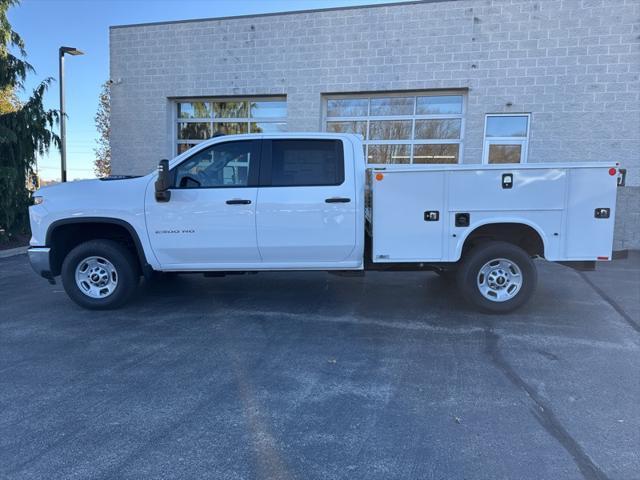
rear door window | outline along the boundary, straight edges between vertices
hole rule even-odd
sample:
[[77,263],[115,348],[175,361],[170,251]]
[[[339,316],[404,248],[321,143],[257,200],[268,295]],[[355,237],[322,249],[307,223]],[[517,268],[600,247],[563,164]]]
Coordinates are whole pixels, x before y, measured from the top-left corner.
[[344,164],[343,145],[341,140],[319,139],[294,139],[290,140],[271,140],[271,152],[270,172],[266,172],[265,184],[272,186],[326,186],[339,185],[344,182]]

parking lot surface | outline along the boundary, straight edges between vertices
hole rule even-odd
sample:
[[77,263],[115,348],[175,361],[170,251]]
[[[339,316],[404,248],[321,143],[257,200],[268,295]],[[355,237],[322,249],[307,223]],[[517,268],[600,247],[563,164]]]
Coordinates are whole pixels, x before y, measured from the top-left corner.
[[25,255],[0,260],[0,479],[91,478],[332,479],[640,479],[640,255],[635,253],[627,260],[598,265],[599,271],[580,274],[562,266],[540,262],[538,291],[526,308],[504,317],[479,314],[460,301],[455,289],[432,273],[369,273],[363,278],[344,278],[321,273],[274,273],[216,278],[189,275],[143,284],[132,304],[113,312],[90,312],[73,305],[59,285],[50,285],[31,271]]

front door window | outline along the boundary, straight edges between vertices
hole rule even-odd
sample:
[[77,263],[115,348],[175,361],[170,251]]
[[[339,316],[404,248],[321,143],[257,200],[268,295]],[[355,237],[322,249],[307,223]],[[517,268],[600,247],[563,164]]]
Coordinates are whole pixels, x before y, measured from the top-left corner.
[[177,188],[204,188],[227,187],[246,187],[249,183],[249,172],[251,167],[255,168],[253,163],[257,162],[257,141],[238,141],[217,144],[198,152],[175,168],[175,184]]

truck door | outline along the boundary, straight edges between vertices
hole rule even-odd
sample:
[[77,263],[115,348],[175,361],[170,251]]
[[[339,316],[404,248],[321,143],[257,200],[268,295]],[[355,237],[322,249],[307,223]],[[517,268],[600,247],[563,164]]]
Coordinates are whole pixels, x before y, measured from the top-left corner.
[[351,146],[345,151],[342,139],[274,139],[263,141],[260,180],[256,214],[258,245],[263,263],[303,263],[307,266],[320,263],[333,263],[346,261],[354,250],[356,242],[356,191]]
[[157,202],[154,197],[153,183],[148,187],[145,212],[150,243],[157,258],[163,267],[203,269],[229,267],[260,262],[256,238],[255,216],[259,167],[260,139],[217,143],[196,153],[172,169],[174,184],[169,202]]

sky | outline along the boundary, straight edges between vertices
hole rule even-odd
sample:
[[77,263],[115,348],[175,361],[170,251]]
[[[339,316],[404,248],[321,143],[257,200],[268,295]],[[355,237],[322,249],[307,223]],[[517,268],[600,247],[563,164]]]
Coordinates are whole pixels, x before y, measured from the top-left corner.
[[[20,34],[25,42],[28,55],[27,59],[37,72],[28,76],[24,91],[19,95],[24,98],[44,79],[50,77],[54,80],[45,98],[45,107],[53,109],[59,109],[58,72],[58,47],[63,46],[75,47],[85,52],[85,56],[65,57],[65,80],[67,123],[67,159],[69,179],[92,178],[97,134],[94,119],[98,106],[98,98],[101,85],[109,79],[109,26],[160,21],[215,17],[357,5],[391,3],[399,0],[22,0],[21,4],[9,10],[8,16],[14,30]],[[48,155],[38,160],[38,169],[42,179],[51,180],[60,179],[60,155],[55,148]]]

